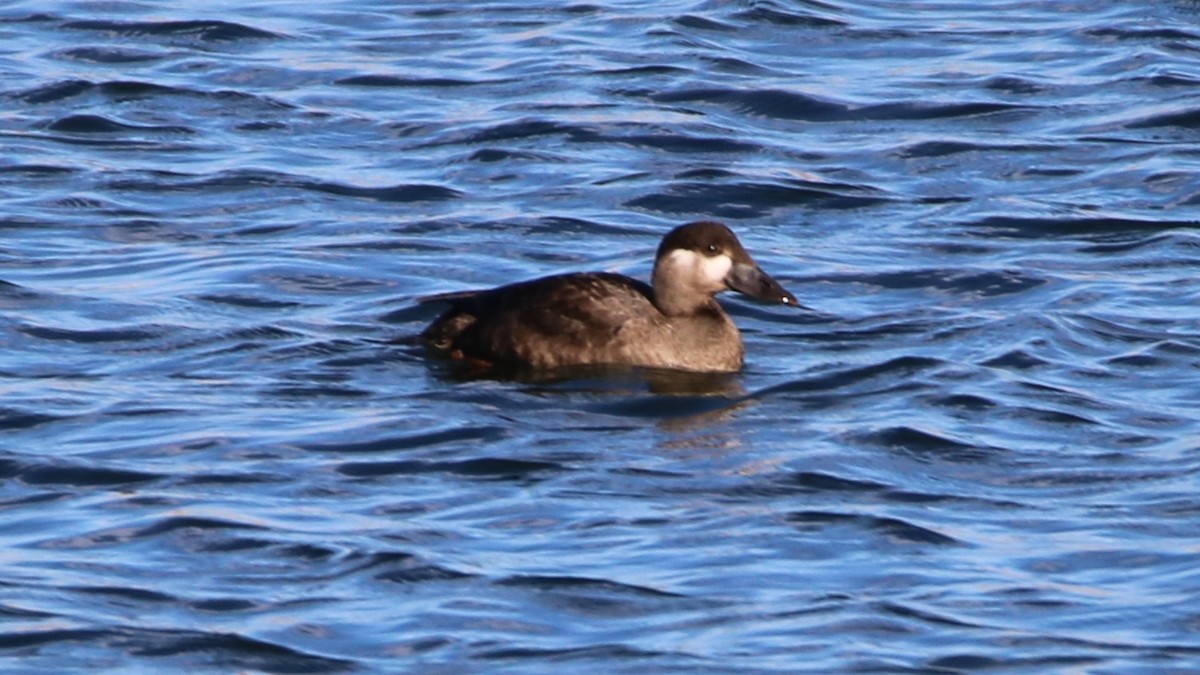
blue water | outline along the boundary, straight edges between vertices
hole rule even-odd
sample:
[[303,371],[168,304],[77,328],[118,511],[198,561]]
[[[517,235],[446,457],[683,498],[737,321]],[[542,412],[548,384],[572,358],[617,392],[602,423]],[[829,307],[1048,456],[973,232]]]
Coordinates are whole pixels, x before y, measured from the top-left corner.
[[[6,671],[521,672],[1194,672],[1200,665],[1200,5],[1193,2],[864,1],[511,3],[83,2],[26,0],[0,7],[0,668]],[[745,372],[721,379],[620,372],[541,381],[466,377],[398,343],[437,315],[417,297],[573,270],[610,269],[645,278],[662,232],[700,217],[726,220],[761,264],[813,311],[724,299],[748,343]]]

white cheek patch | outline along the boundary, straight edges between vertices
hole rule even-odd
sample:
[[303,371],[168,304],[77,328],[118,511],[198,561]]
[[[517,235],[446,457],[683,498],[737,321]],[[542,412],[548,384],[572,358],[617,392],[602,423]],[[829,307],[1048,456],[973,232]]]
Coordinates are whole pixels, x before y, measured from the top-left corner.
[[677,249],[670,252],[663,264],[665,268],[671,270],[672,275],[680,277],[689,275],[694,268],[699,264],[698,256],[690,250]]
[[701,256],[701,263],[702,275],[710,284],[717,285],[724,285],[724,281],[734,263],[728,255],[721,254],[710,258]]
[[691,250],[678,249],[671,252],[666,261],[673,274],[682,279],[694,279],[698,285],[710,287],[723,287],[725,279],[733,265],[733,261],[728,255],[722,254],[712,257],[708,257]]

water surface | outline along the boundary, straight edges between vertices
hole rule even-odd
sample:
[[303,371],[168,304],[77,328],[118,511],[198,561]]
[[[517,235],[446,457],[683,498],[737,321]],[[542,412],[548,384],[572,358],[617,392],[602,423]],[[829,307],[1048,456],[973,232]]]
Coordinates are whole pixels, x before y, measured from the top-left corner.
[[[691,2],[655,3],[6,3],[0,15],[0,532],[0,651],[8,671],[527,672],[764,672],[1038,670],[1099,673],[1192,671],[1199,666],[1200,472],[1200,11],[1195,3]],[[744,373],[711,381],[659,373],[603,372],[548,379],[467,378],[394,343],[437,315],[416,298],[571,270],[608,269],[644,278],[663,232],[700,217],[728,221],[758,261],[814,312],[725,299],[748,344]]]

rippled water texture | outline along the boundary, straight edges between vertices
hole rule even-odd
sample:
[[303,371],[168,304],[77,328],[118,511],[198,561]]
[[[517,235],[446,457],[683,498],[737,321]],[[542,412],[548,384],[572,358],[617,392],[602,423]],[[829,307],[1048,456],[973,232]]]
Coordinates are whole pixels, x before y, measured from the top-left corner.
[[[1195,672],[1200,661],[1200,7],[1196,2],[687,2],[574,4],[393,2],[25,2],[0,7],[0,663],[6,671],[85,671],[764,672],[1038,670],[1097,673]],[[595,372],[553,380],[470,378],[397,343],[437,315],[417,297],[573,270],[609,269],[645,278],[662,232],[699,217],[728,221],[761,264],[814,311],[724,300],[747,339],[747,368],[735,378],[685,378],[665,373]]]

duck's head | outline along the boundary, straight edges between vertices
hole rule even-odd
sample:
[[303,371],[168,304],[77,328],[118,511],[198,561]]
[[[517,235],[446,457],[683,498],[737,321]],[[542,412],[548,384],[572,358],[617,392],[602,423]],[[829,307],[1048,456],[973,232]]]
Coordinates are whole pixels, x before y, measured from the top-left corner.
[[652,281],[656,304],[666,315],[692,314],[719,292],[731,290],[763,301],[798,306],[797,299],[760,268],[728,227],[718,222],[700,221],[676,227],[665,236],[657,251]]

